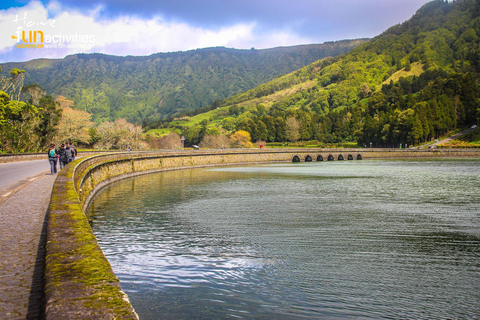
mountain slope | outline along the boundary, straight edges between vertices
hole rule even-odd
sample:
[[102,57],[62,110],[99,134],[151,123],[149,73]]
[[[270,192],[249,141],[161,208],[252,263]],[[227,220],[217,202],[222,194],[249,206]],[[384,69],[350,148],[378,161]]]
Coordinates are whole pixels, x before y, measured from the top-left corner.
[[[254,140],[278,141],[315,140],[326,142],[357,141],[362,145],[371,144],[379,146],[410,145],[436,138],[458,128],[474,124],[480,116],[480,89],[479,85],[480,59],[480,0],[461,0],[453,2],[436,0],[424,5],[409,21],[392,27],[382,34],[342,56],[320,60],[289,74],[227,99],[218,104],[219,109],[211,110],[208,117],[201,115],[190,118],[188,122],[173,121],[170,126],[179,130],[190,139],[197,142],[201,138],[192,127],[201,119],[210,119],[210,124],[225,130],[247,130]],[[295,130],[286,131],[287,120]]]
[[170,53],[160,53],[142,57],[121,57],[98,54],[79,54],[56,60],[40,59],[22,63],[8,63],[0,66],[5,70],[17,68],[26,70],[25,84],[36,83],[45,88],[49,94],[62,95],[75,102],[76,108],[90,112],[96,121],[124,118],[138,123],[156,120],[209,105],[213,102],[252,88],[277,76],[291,72],[312,62],[328,56],[335,56],[345,53],[367,40],[352,40],[291,47],[284,47],[262,50],[240,50],[224,48],[212,48]]

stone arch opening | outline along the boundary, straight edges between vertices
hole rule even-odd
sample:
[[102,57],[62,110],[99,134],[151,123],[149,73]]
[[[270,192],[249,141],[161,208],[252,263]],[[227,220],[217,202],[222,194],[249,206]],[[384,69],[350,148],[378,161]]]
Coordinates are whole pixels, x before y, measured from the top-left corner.
[[362,160],[363,159],[361,154],[358,154],[356,158],[358,159],[356,160]]
[[300,157],[297,155],[295,155],[292,160],[292,162],[300,162]]
[[353,155],[349,154],[347,159],[350,160],[354,160]]
[[341,154],[338,156],[338,160],[344,160],[344,156]]
[[308,154],[305,158],[305,162],[312,162],[313,160],[311,156],[309,155]]
[[329,154],[331,155],[329,155],[327,160],[330,161],[334,161],[334,159],[333,155]]
[[318,155],[316,161],[324,161],[324,159],[322,155]]

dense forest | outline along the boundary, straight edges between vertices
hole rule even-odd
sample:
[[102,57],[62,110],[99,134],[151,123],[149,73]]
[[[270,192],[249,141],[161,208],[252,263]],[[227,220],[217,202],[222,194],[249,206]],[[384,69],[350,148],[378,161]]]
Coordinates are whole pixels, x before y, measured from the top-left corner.
[[189,143],[200,143],[206,135],[230,134],[236,131],[245,131],[250,134],[252,141],[289,142],[314,140],[324,143],[357,142],[361,146],[368,145],[390,147],[402,145],[416,145],[439,137],[459,128],[463,128],[480,122],[480,0],[461,0],[452,2],[435,0],[424,5],[409,21],[392,27],[382,34],[344,55],[322,59],[292,73],[275,79],[250,90],[201,109],[205,113],[191,112],[162,125],[170,130],[183,134]]
[[[184,53],[161,54],[144,57],[117,57],[94,54],[70,56],[60,60],[33,60],[24,64],[7,64],[9,73],[0,73],[0,152],[42,151],[48,143],[69,141],[100,149],[118,149],[179,148],[181,135],[185,136],[185,146],[197,145],[208,147],[251,147],[254,143],[273,146],[287,143],[323,146],[334,144],[367,147],[403,147],[418,146],[464,128],[471,128],[480,122],[480,0],[464,0],[452,1],[434,0],[421,7],[410,20],[392,27],[373,39],[330,43],[325,48],[316,45],[264,50],[239,50],[220,48],[195,50]],[[284,71],[311,58],[321,50],[327,55],[344,50],[349,53],[323,58],[285,75]],[[472,132],[472,145],[480,146],[480,131]],[[35,77],[47,90],[35,84],[23,85]],[[263,76],[272,79],[254,87]],[[54,100],[49,94],[52,90],[57,93]]]
[[238,93],[243,92],[280,75],[286,74],[327,56],[336,56],[345,53],[367,40],[351,40],[290,47],[283,47],[261,50],[252,49],[248,50],[231,49],[222,47],[193,50],[185,52],[161,53],[139,57],[132,56],[122,57],[99,54],[76,54],[59,60],[47,59],[39,59],[21,63],[9,63],[0,65],[5,70],[16,68],[26,71],[25,84],[38,84],[53,96],[61,95],[73,101],[76,109],[92,113],[94,122],[113,121],[119,118],[124,118],[133,123],[145,125],[150,122],[200,108]]

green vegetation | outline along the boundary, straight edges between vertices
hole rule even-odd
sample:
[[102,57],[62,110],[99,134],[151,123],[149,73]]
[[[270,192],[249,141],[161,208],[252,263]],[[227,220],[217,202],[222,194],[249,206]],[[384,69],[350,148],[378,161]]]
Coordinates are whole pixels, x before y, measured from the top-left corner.
[[[21,64],[7,64],[13,68],[10,77],[1,78],[4,87],[11,95],[0,93],[0,150],[10,152],[37,150],[57,131],[58,139],[68,136],[96,148],[178,148],[180,136],[185,136],[185,146],[220,147],[239,144],[230,138],[238,131],[248,132],[252,143],[269,145],[350,146],[398,147],[424,145],[438,138],[480,122],[480,3],[476,0],[443,1],[435,0],[424,5],[409,21],[392,27],[372,40],[343,41],[325,44],[263,50],[241,50],[214,48],[177,53],[159,54],[146,57],[117,57],[102,55],[74,55],[58,61],[43,60]],[[24,77],[34,79],[69,98],[58,96],[55,108],[40,107],[41,90],[33,84],[24,94],[32,102],[24,103],[9,98],[17,96]],[[285,71],[294,69],[317,56],[332,55],[284,75]],[[127,120],[142,123],[142,128],[129,124]],[[35,142],[35,133],[46,141]],[[59,121],[57,112],[59,105],[63,114]],[[476,145],[472,141],[457,145]],[[143,137],[141,129],[149,130]]]
[[280,142],[317,141],[321,144],[357,143],[361,146],[368,145],[390,147],[417,145],[479,122],[480,116],[480,3],[474,0],[463,0],[452,2],[436,0],[423,6],[410,20],[389,29],[381,35],[341,56],[328,58],[315,62],[292,73],[277,78],[252,89],[202,109],[203,114],[189,112],[183,115],[187,120],[164,123],[161,127],[182,132],[188,143],[199,144],[209,130],[216,128],[218,133],[227,135],[240,130],[250,133],[253,141]]
[[46,151],[51,143],[55,143],[58,149],[62,143],[71,143],[89,145],[97,149],[119,149],[126,150],[127,148],[144,149],[146,144],[142,139],[142,128],[129,123],[124,119],[117,119],[114,123],[107,121],[97,125],[90,121],[92,115],[84,111],[76,110],[69,107],[61,107],[62,102],[52,100],[40,86],[34,85],[23,88],[24,94],[28,97],[27,102],[15,100],[11,100],[7,93],[0,91],[0,153],[9,153],[38,152]]
[[239,50],[220,47],[194,50],[184,52],[160,53],[142,57],[122,57],[99,54],[77,54],[58,60],[41,59],[22,63],[8,63],[2,65],[4,69],[20,68],[26,71],[26,83],[38,83],[54,96],[61,95],[74,102],[76,108],[93,114],[93,121],[97,123],[104,121],[114,121],[119,118],[123,118],[130,122],[143,125],[185,112],[195,110],[238,93],[245,91],[285,73],[286,74],[322,58],[346,53],[366,40],[353,40],[310,45],[259,50]]
[[[18,75],[23,76],[23,72],[14,69],[10,72],[11,78],[0,78],[2,85],[0,88],[0,151],[5,152],[27,152],[43,150],[52,139],[56,131],[55,127],[59,123],[61,115],[61,110],[57,108],[51,97],[46,95],[44,91],[37,86],[28,86],[23,88],[17,84],[23,81],[18,79]],[[22,90],[28,102],[18,101],[19,94]],[[12,97],[17,97],[17,101],[10,98]],[[10,93],[2,91],[2,89]]]
[[459,139],[456,139],[444,144],[443,144],[438,147],[445,148],[480,148],[480,130],[478,129],[477,129],[473,131],[464,136]]

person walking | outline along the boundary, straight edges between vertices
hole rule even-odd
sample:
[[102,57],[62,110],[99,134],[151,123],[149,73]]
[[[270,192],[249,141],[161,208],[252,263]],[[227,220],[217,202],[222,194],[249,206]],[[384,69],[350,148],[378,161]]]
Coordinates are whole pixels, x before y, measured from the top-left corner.
[[58,151],[59,157],[59,162],[60,170],[61,170],[68,164],[68,160],[65,148],[65,144],[62,144]]
[[74,157],[74,151],[71,147],[70,149],[70,144],[67,143],[66,147],[65,148],[67,159],[67,163],[69,163],[73,161]]
[[75,145],[73,144],[75,143],[69,142],[70,148],[72,151],[72,161],[76,159],[75,158],[77,155],[77,150]]
[[57,173],[57,166],[56,168],[57,162],[57,157],[58,153],[55,147],[55,144],[51,144],[49,147],[48,156],[49,161],[52,175]]

